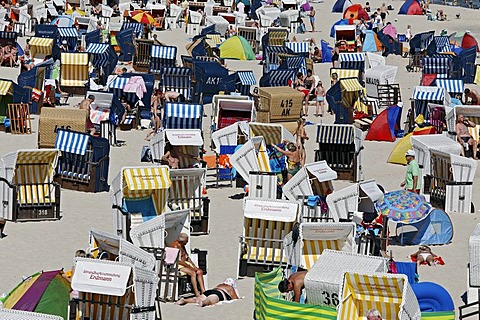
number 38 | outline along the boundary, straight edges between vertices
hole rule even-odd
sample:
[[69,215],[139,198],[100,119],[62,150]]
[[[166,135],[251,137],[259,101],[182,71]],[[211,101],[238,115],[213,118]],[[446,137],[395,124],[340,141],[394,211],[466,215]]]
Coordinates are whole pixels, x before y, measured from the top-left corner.
[[339,304],[338,295],[339,294],[335,293],[330,294],[329,292],[323,291],[322,294],[324,297],[323,303],[326,305],[331,305],[332,303],[335,307],[336,306]]

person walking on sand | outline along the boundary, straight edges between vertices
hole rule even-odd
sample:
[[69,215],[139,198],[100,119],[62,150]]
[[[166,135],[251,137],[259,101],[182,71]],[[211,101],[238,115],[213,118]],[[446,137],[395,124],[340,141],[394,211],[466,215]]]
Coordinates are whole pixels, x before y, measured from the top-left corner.
[[[195,296],[198,297],[205,291],[205,288],[203,278],[203,273],[202,269],[198,268],[189,257],[185,247],[189,240],[188,235],[184,233],[180,233],[178,239],[173,242],[169,247],[175,248],[180,250],[179,266],[179,270],[185,273],[190,277]],[[200,285],[200,291],[197,289]]]
[[311,32],[315,32],[315,16],[316,12],[313,6],[311,8],[310,7],[309,18],[312,30],[311,31]]
[[[324,115],[324,103],[326,92],[321,81],[318,81],[317,85],[315,89],[316,103],[316,111],[315,116],[318,117],[318,116],[323,117]],[[321,109],[321,113],[319,112]]]
[[284,150],[275,145],[274,146],[275,149],[286,156],[287,156],[287,181],[288,181],[301,169],[302,157],[300,150],[301,147],[295,145],[295,144],[291,142],[286,145],[287,149],[288,150]]
[[404,181],[399,185],[407,190],[415,193],[420,194],[421,185],[419,165],[415,159],[415,152],[411,149],[406,152],[405,156],[407,163],[407,169]]
[[237,283],[235,279],[231,278],[227,278],[223,283],[219,284],[212,289],[207,290],[202,293],[199,297],[191,298],[186,299],[182,297],[175,303],[179,305],[184,305],[190,303],[196,303],[198,306],[203,307],[213,305],[219,302],[226,301],[230,301],[240,299],[237,287]]

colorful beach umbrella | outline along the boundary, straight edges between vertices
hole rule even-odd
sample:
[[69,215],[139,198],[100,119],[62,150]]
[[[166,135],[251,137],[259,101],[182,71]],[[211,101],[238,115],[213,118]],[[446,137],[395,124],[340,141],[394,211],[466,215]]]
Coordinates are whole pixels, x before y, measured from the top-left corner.
[[377,212],[395,221],[407,224],[419,221],[426,217],[431,209],[431,205],[427,203],[424,197],[416,193],[405,190],[399,190],[383,194],[384,198],[375,203],[375,207]]
[[449,36],[450,44],[463,49],[467,49],[475,46],[477,49],[477,53],[479,50],[478,43],[476,39],[467,31],[459,31],[454,33]]
[[3,300],[3,308],[34,312],[55,315],[68,319],[68,314],[69,294],[71,289],[70,284],[63,276],[63,270],[53,270],[55,271],[39,272],[25,279],[10,292]]
[[240,36],[233,36],[224,41],[220,46],[220,58],[228,59],[247,60],[255,60],[255,54],[250,44],[244,37]]
[[155,20],[150,13],[142,11],[134,11],[131,16],[133,20],[143,24],[154,24],[155,22]]
[[369,16],[368,14],[362,6],[361,4],[353,4],[344,11],[343,19],[347,19],[360,20],[360,19],[369,20]]

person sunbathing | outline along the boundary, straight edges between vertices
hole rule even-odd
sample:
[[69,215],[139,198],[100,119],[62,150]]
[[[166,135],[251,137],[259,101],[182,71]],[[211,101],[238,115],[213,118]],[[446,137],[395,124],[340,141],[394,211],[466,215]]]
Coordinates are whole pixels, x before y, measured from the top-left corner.
[[461,154],[463,156],[465,156],[465,150],[470,146],[473,152],[473,158],[477,161],[477,152],[478,143],[470,134],[467,127],[476,127],[475,123],[464,118],[464,114],[459,114],[457,117],[456,131],[457,133],[457,141],[462,145]]
[[193,159],[197,161],[201,161],[203,160],[199,157],[182,152],[178,146],[172,146],[168,143],[167,148],[168,149],[162,157],[162,160],[168,163],[169,167],[172,169],[179,169],[180,159],[181,158],[189,159]]
[[299,271],[294,273],[287,279],[282,280],[278,285],[278,288],[281,293],[285,293],[293,291],[294,292],[294,296],[293,301],[296,302],[300,302],[301,293],[304,288],[304,280],[307,273],[307,271]]
[[412,257],[416,257],[417,262],[417,266],[419,266],[423,263],[427,263],[431,267],[433,263],[434,265],[435,257],[437,257],[427,245],[421,245],[418,251],[411,255]]
[[[173,242],[169,247],[175,248],[180,250],[179,267],[179,271],[186,273],[190,277],[195,296],[200,297],[201,293],[205,293],[205,288],[203,278],[203,273],[202,269],[198,268],[193,262],[190,258],[187,252],[185,247],[189,240],[188,235],[184,233],[180,233],[178,239]],[[200,286],[200,292],[198,287]]]
[[8,62],[10,67],[12,67],[16,66],[16,58],[17,60],[16,53],[16,48],[10,45],[8,45],[3,48],[3,62]]
[[201,307],[210,306],[222,301],[228,301],[240,299],[237,288],[237,282],[232,278],[227,278],[223,283],[219,284],[212,289],[207,290],[202,293],[199,297],[194,297],[186,299],[182,297],[175,303],[179,305],[184,305],[190,303],[195,303]]

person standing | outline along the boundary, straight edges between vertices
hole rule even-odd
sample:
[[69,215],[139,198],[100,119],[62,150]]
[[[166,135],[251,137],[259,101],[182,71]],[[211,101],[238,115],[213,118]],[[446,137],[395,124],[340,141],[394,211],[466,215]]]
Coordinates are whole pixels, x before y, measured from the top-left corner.
[[473,128],[477,126],[475,123],[465,118],[463,114],[458,114],[457,119],[456,129],[457,135],[457,141],[462,145],[461,154],[463,156],[465,156],[465,148],[467,151],[470,146],[473,151],[473,159],[478,160],[477,156],[477,152],[478,142],[473,138],[468,130],[468,126]]
[[381,7],[380,8],[380,16],[383,24],[385,25],[386,16],[389,14],[388,9],[385,3],[382,3]]
[[421,185],[420,176],[420,171],[419,166],[415,158],[415,152],[411,149],[406,152],[405,156],[407,163],[407,169],[404,181],[399,185],[403,188],[408,191],[414,192],[420,194]]
[[88,97],[80,102],[79,109],[83,110],[87,110],[86,129],[89,131],[90,135],[94,135],[96,131],[93,123],[91,120],[90,116],[91,108],[91,104],[95,101],[95,97],[93,95],[89,95]]
[[315,16],[316,12],[313,6],[310,9],[309,16],[311,27],[312,28],[311,32],[315,32]]

